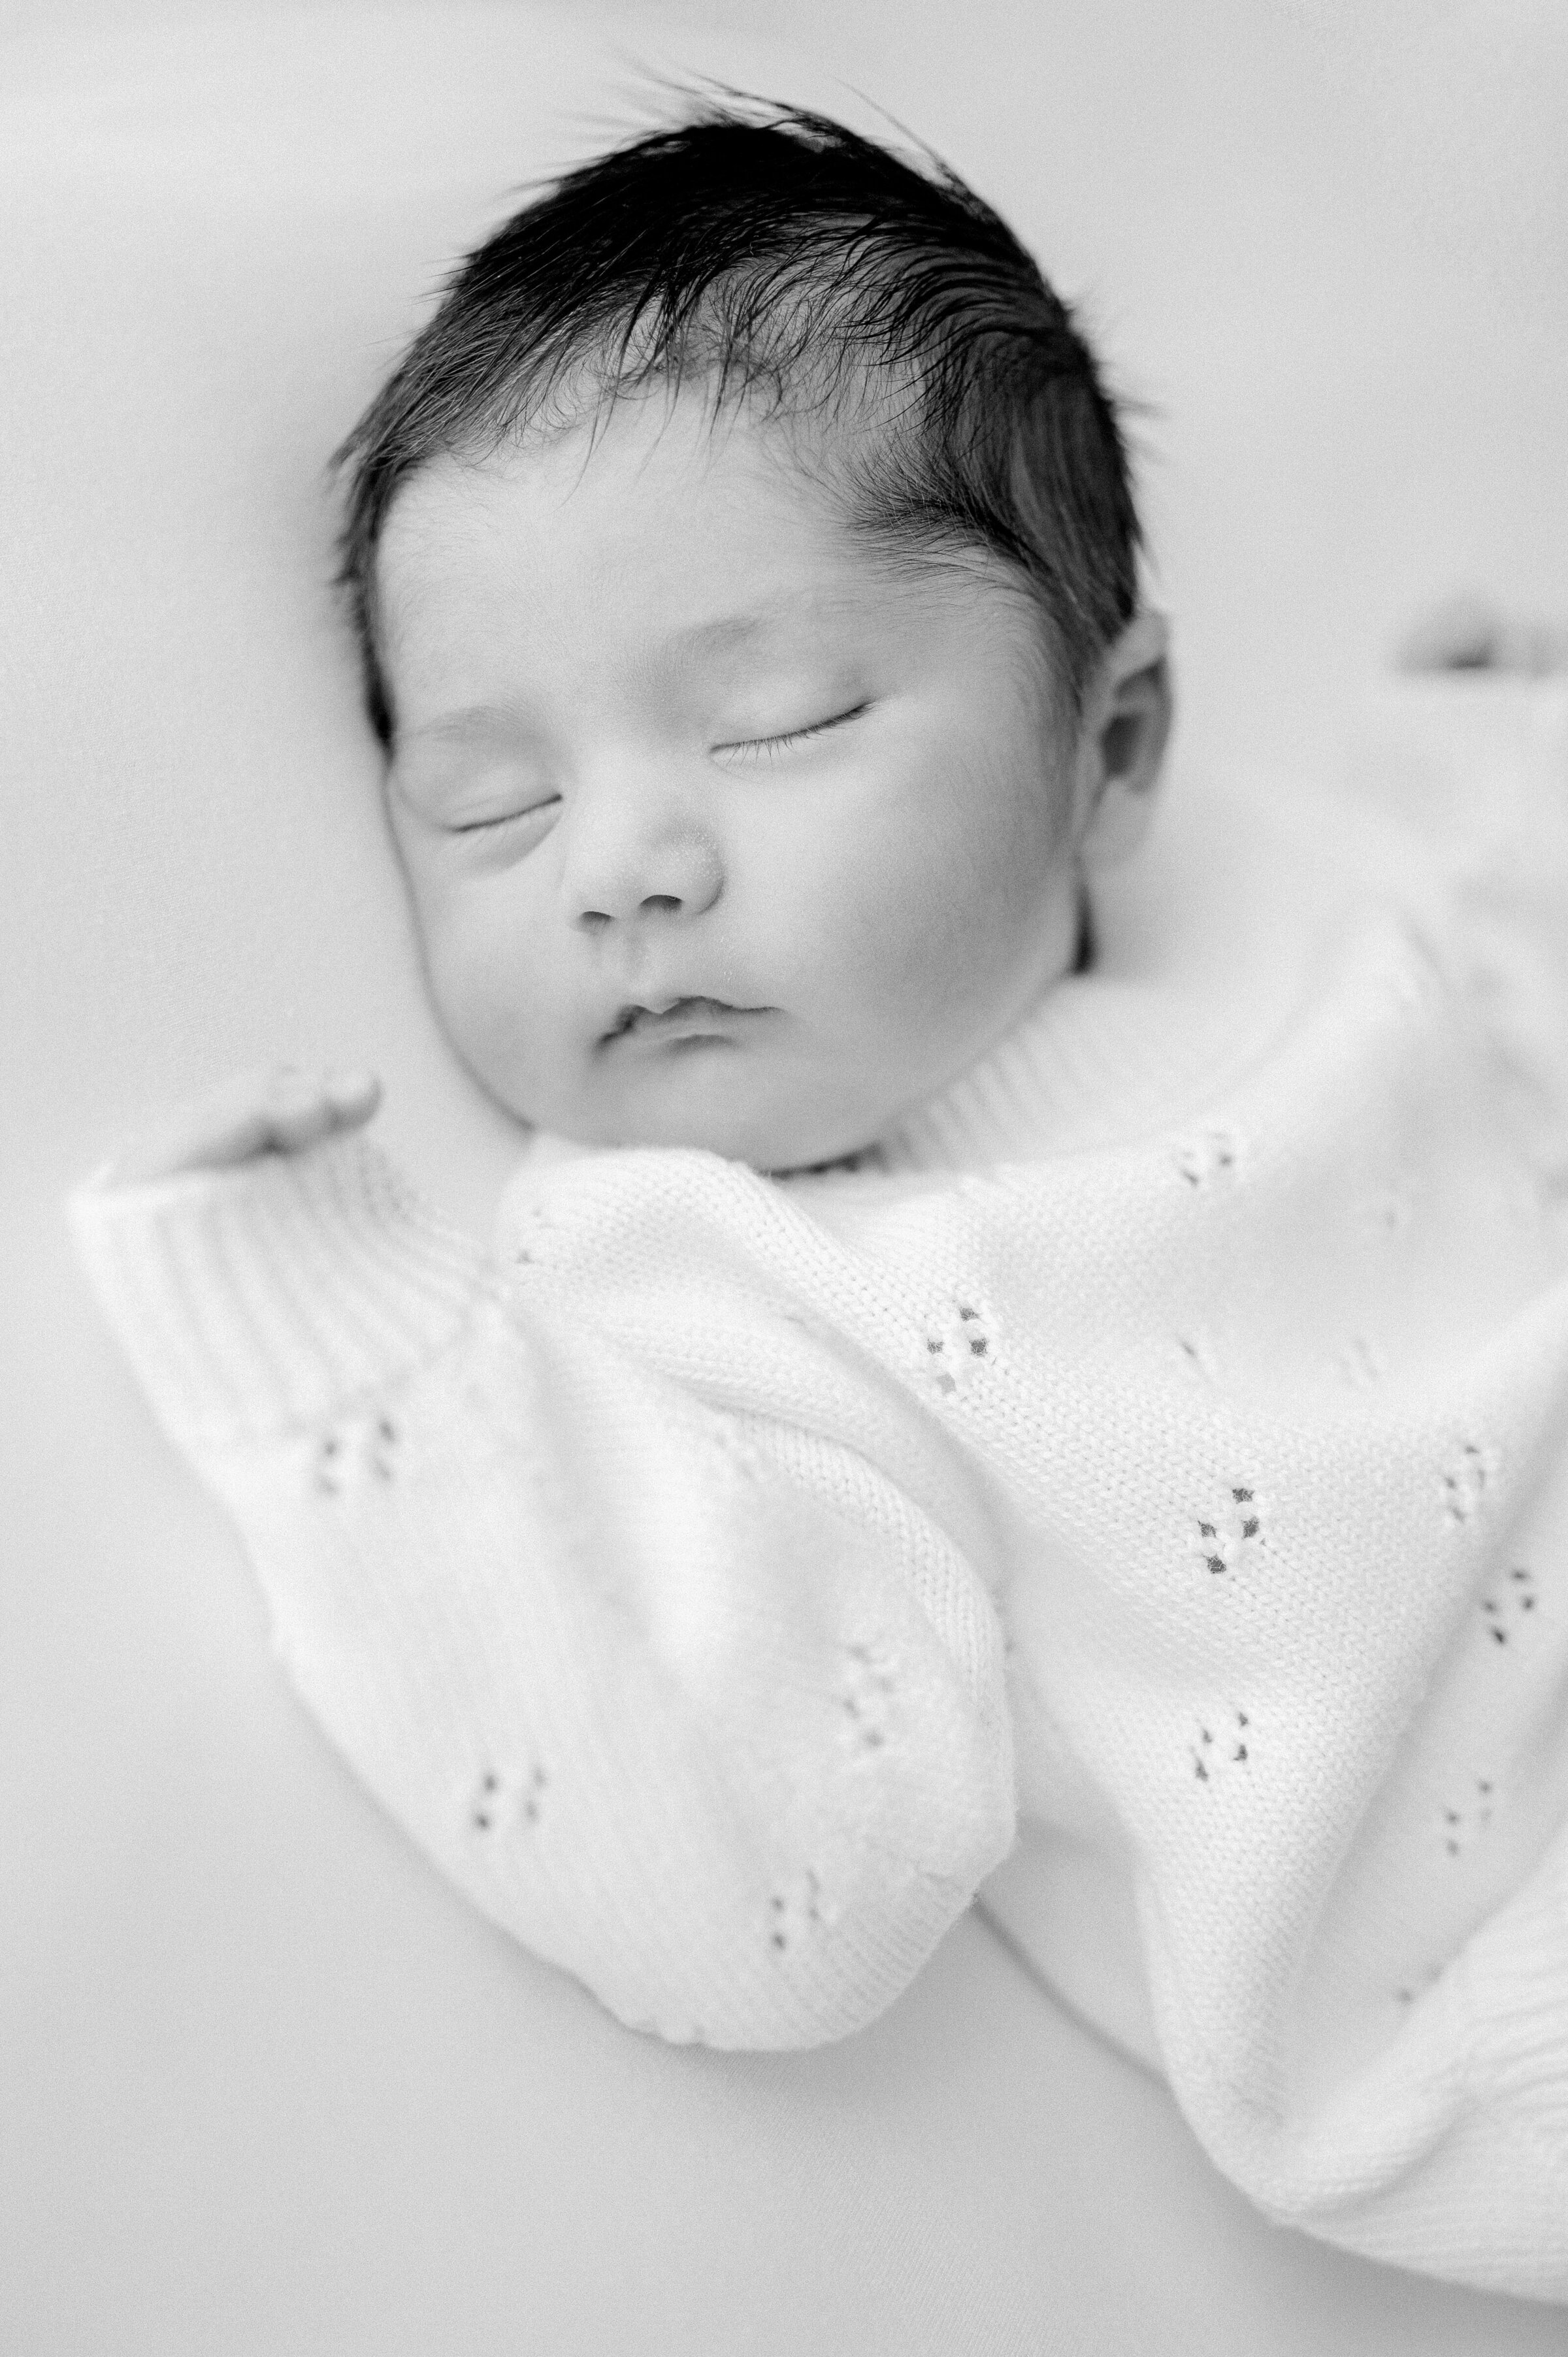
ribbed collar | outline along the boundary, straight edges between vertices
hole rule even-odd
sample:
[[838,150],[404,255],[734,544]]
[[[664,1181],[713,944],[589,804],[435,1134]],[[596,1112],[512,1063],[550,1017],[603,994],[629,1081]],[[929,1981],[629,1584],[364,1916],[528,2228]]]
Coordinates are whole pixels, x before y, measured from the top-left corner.
[[946,1089],[907,1115],[875,1148],[875,1163],[886,1171],[970,1168],[1101,1145],[1174,1117],[1244,1059],[1255,1026],[1247,1021],[1244,995],[1229,1004],[1133,976],[1095,970],[1060,981],[1005,1038]]

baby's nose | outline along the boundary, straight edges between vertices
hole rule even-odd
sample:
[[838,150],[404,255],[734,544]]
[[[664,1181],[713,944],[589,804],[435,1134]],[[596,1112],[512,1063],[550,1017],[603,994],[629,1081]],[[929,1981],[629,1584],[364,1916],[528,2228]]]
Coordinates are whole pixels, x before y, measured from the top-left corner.
[[723,868],[716,846],[702,834],[686,828],[650,839],[619,830],[597,829],[574,846],[564,880],[572,922],[583,930],[597,932],[611,924],[694,917],[713,906],[723,888]]

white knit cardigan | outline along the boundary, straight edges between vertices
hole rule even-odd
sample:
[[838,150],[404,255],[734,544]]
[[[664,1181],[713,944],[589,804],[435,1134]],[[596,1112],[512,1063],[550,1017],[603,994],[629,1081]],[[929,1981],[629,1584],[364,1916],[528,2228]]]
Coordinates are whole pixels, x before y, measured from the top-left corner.
[[440,1222],[366,1140],[71,1200],[78,1249],[164,1426],[242,1529],[297,1690],[371,1790],[477,1905],[638,2029],[722,2047],[796,2048],[853,2033],[894,2000],[976,1892],[1068,1997],[1160,2067],[1212,2158],[1268,2213],[1359,2251],[1477,2285],[1568,2300],[1568,694],[1452,686],[1409,691],[1382,737],[1379,812],[1327,803],[1287,816],[1187,794],[1108,919],[1096,970],[1059,985],[993,1055],[850,1169],[776,1178],[701,1151],[526,1154],[486,1250]]

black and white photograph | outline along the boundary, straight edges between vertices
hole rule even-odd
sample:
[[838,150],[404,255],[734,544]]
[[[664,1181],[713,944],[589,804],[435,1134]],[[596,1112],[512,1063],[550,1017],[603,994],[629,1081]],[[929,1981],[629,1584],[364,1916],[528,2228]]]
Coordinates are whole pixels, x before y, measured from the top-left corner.
[[1568,7],[1530,0],[0,0],[0,2350],[7,2357],[1568,2357]]

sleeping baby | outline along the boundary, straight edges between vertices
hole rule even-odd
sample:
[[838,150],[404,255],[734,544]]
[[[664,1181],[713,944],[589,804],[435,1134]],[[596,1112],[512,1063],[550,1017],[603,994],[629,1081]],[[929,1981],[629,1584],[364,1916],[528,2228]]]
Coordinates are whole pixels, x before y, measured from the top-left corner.
[[1162,2072],[1210,2156],[1270,2215],[1363,2253],[1480,2286],[1568,2300],[1568,705],[1552,688],[1411,689],[1434,788],[1302,807],[1180,793],[1153,820],[1171,707],[1165,623],[1140,600],[1139,533],[1122,427],[1080,328],[1002,221],[955,178],[806,113],[736,102],[641,139],[563,178],[472,255],[345,447],[344,571],[431,998],[456,1056],[518,1126],[519,1159],[487,1249],[430,1213],[368,1136],[376,1078],[282,1071],[227,1087],[147,1135],[72,1199],[78,1248],[164,1425],[241,1528],[298,1691],[371,1789],[478,1907],[638,2029],[723,2048],[791,2049],[847,2036],[890,2005],[972,1901],[1071,2006]]

